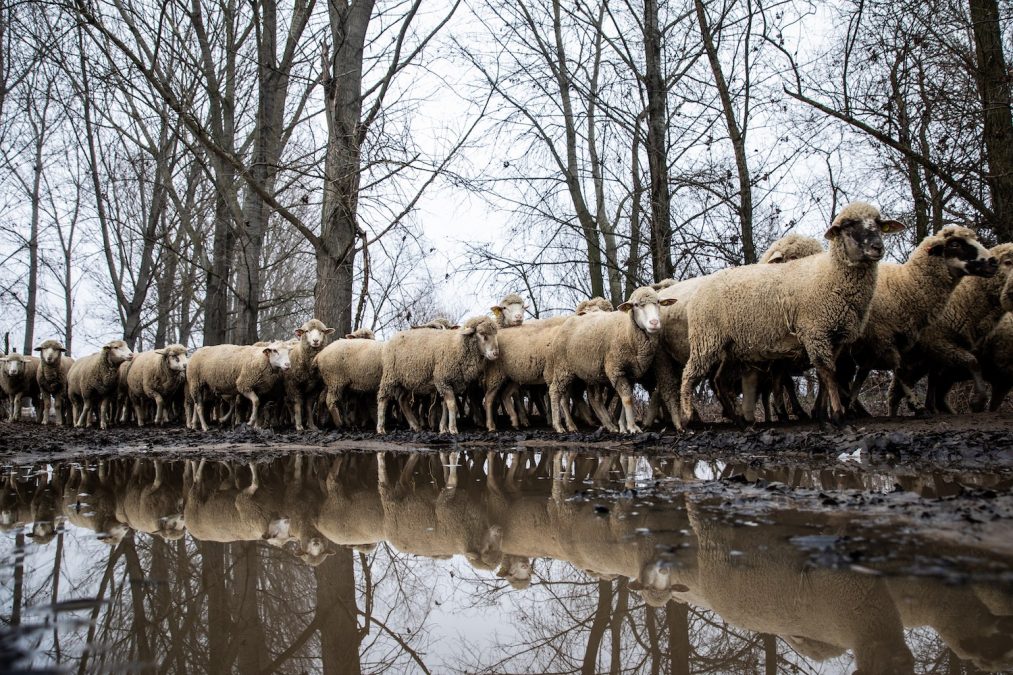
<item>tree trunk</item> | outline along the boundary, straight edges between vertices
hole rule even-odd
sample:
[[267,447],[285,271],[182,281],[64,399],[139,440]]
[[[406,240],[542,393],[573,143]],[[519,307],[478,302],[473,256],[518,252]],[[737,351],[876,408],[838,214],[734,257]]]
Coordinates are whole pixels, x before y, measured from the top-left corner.
[[363,50],[374,2],[370,0],[358,1],[350,5],[344,0],[328,2],[333,50],[323,54],[323,78],[328,130],[328,139],[325,166],[321,235],[316,247],[317,275],[315,293],[315,317],[341,332],[350,332],[352,325],[352,295],[354,245],[359,229],[357,218],[357,199],[360,180],[360,153],[363,131],[361,127],[362,100]]
[[335,554],[328,557],[314,569],[316,584],[316,604],[318,616],[322,615],[320,626],[320,641],[323,675],[359,675],[361,671],[359,648],[363,634],[358,625],[353,550],[342,546]]
[[[744,264],[755,264],[757,259],[753,238],[753,207],[750,172],[748,166],[745,142],[746,132],[744,123],[740,129],[735,112],[729,89],[724,75],[704,6],[702,0],[695,0],[695,7],[702,38],[721,103],[727,130],[733,149],[736,164],[739,192],[738,212]],[[748,39],[745,51],[748,59]]]
[[584,197],[578,170],[577,153],[576,121],[574,115],[570,93],[572,86],[568,68],[562,32],[560,0],[553,0],[553,25],[556,55],[554,71],[563,114],[566,150],[565,180],[585,242],[587,253],[591,296],[605,296],[602,270],[601,249],[599,241],[597,224]]
[[645,0],[645,22],[644,26],[646,91],[648,103],[646,147],[650,177],[651,220],[650,243],[654,280],[659,281],[674,275],[671,253],[672,235],[670,216],[670,201],[666,130],[668,126],[666,103],[667,91],[665,87],[661,53],[662,43],[657,0]]
[[581,670],[582,675],[592,674],[598,672],[597,659],[600,648],[601,642],[608,627],[612,608],[612,581],[599,580],[597,584],[598,594],[598,600],[595,613],[585,647]]
[[[904,156],[904,165],[913,201],[915,221],[915,241],[920,241],[929,235],[929,213],[928,202],[922,183],[920,166],[911,156]],[[904,55],[900,54],[890,73],[890,79],[893,105],[896,113],[899,142],[908,148],[912,148],[912,138],[911,121],[908,111],[907,101],[902,90],[898,69],[902,66]]]
[[989,169],[986,181],[991,193],[994,218],[990,224],[998,242],[1013,241],[1013,116],[1011,112],[1011,76],[1007,69],[1003,50],[1004,46],[997,0],[969,0],[977,64],[976,75],[983,112],[983,137]]
[[667,624],[669,629],[669,640],[670,674],[675,675],[688,675],[690,671],[689,662],[690,650],[688,610],[687,605],[670,600],[665,607]]
[[34,342],[34,331],[37,308],[39,255],[38,250],[39,229],[41,209],[41,200],[42,156],[46,133],[45,111],[37,131],[33,171],[30,237],[28,242],[29,260],[29,267],[26,312],[26,322],[23,353],[27,355],[32,353]]
[[633,136],[631,158],[631,178],[632,184],[630,222],[630,241],[626,269],[626,290],[625,297],[629,297],[639,285],[639,272],[642,210],[641,201],[644,190],[640,172],[640,122],[639,117],[633,130]]

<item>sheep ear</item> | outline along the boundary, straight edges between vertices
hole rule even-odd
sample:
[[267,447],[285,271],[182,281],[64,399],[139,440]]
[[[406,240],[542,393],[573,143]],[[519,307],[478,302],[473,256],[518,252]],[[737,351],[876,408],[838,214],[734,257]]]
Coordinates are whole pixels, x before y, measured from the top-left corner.
[[323,331],[325,335],[326,334],[329,335],[334,333],[336,329],[334,328],[328,328]]
[[350,333],[348,334],[346,334],[345,337],[347,339],[356,339],[357,337],[357,336]]
[[271,352],[276,351],[270,347],[264,347],[262,351],[265,355],[270,355]]
[[941,243],[940,244],[936,244],[931,247],[927,253],[931,256],[943,256],[945,249],[945,245]]
[[103,351],[108,351],[112,348],[108,345],[105,345],[102,347]]
[[35,350],[33,351],[42,351],[42,347],[37,347],[33,349]]
[[302,336],[305,332],[302,328],[297,328],[294,332],[295,336],[301,338]]
[[628,312],[633,308],[633,307],[632,303],[628,302],[623,302],[625,303],[620,304],[617,309],[621,311]]
[[490,312],[491,310],[495,316],[496,315],[497,317],[501,316],[504,308],[498,305],[490,308]]
[[893,220],[880,220],[878,224],[882,233],[887,234],[895,233],[905,229],[905,225],[899,221]]
[[671,298],[667,298],[669,299],[661,299],[658,303],[662,306],[670,306],[676,303],[678,299]]
[[[462,335],[471,335],[476,332],[476,328],[473,326],[461,329],[460,330]],[[460,328],[459,326],[455,326],[455,329]]]
[[586,314],[587,314],[587,312],[586,310],[582,310],[582,311],[576,313],[577,316],[582,316]]
[[774,251],[769,257],[767,261],[769,263],[776,263],[781,261],[785,258],[783,252],[779,251]]
[[155,349],[157,350],[153,350],[155,354],[162,355],[163,357],[166,353],[164,349]]
[[454,325],[449,327],[449,330],[458,330],[462,327],[459,325]]
[[841,229],[839,225],[831,225],[829,229],[825,233],[825,238],[829,240],[838,237],[840,234]]
[[628,584],[628,590],[639,591],[644,589],[643,585],[639,580],[631,580]]

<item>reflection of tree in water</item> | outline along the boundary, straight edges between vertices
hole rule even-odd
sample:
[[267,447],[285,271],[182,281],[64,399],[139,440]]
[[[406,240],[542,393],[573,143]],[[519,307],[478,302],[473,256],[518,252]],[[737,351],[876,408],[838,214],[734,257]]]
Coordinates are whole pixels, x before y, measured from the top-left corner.
[[[0,486],[4,529],[18,528],[3,544],[25,552],[24,562],[1,582],[7,623],[44,627],[28,634],[39,657],[83,672],[105,671],[118,664],[141,663],[161,672],[436,672],[452,665],[462,672],[573,672],[727,673],[851,671],[859,665],[845,649],[847,634],[835,635],[831,643],[796,620],[801,636],[772,627],[769,634],[740,627],[775,625],[735,599],[757,584],[748,566],[727,565],[731,549],[754,550],[756,536],[770,551],[750,554],[749,563],[773,565],[766,573],[788,597],[800,582],[832,590],[837,581],[873,591],[862,607],[897,608],[895,644],[905,639],[918,672],[970,672],[957,655],[1001,668],[1009,639],[1013,596],[1001,587],[947,586],[936,580],[907,577],[874,581],[845,570],[808,571],[805,555],[785,543],[800,530],[783,519],[761,530],[734,526],[735,519],[707,517],[703,506],[683,507],[679,495],[663,510],[641,508],[636,499],[608,498],[605,510],[580,494],[590,485],[634,486],[629,472],[648,464],[631,456],[475,452],[443,456],[395,455],[313,459],[206,467],[209,483],[188,492],[182,463],[154,467],[129,461],[110,461],[76,474],[69,465],[8,475]],[[186,498],[218,506],[244,502],[259,525],[247,533],[230,520],[237,541],[199,541],[183,536],[174,512]],[[440,625],[449,614],[470,610],[481,616],[472,635],[452,637],[461,624]],[[43,608],[63,600],[100,599],[53,623]],[[691,480],[699,465],[652,462],[652,471]],[[143,496],[162,511],[129,515],[130,494]],[[805,606],[833,614],[834,602],[799,594]],[[273,535],[281,503],[291,520],[289,536]],[[854,476],[822,476],[825,489],[854,485]],[[311,553],[309,542],[322,534],[327,542],[323,553]],[[77,527],[67,534],[53,525],[65,518]],[[759,478],[793,483],[797,477],[763,474]],[[819,532],[835,533],[840,524],[828,520]],[[764,603],[775,606],[784,599],[768,592]],[[533,583],[517,570],[534,569]],[[249,491],[258,472],[261,491]]]

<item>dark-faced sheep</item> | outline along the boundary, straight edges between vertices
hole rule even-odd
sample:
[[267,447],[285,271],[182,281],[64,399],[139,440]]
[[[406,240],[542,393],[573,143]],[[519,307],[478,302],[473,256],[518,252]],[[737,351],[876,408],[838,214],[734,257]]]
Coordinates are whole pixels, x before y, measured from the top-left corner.
[[10,407],[7,417],[9,421],[21,420],[23,399],[27,397],[32,400],[36,410],[37,417],[41,420],[42,409],[39,385],[37,379],[39,361],[37,357],[12,353],[0,359],[0,387],[8,399]]
[[709,277],[688,307],[688,330],[691,352],[682,377],[681,400],[684,418],[692,414],[692,394],[696,385],[724,358],[730,357],[747,364],[805,356],[815,368],[830,397],[833,421],[840,422],[844,413],[836,380],[836,358],[841,348],[857,339],[864,327],[875,288],[878,263],[884,253],[882,234],[903,229],[901,223],[883,218],[875,207],[857,201],[840,212],[824,236],[831,242],[826,252],[778,265],[752,265],[723,270]]
[[68,395],[67,378],[74,359],[65,355],[66,349],[58,340],[50,339],[43,342],[34,349],[39,352],[39,367],[37,375],[37,380],[43,404],[43,413],[42,420],[43,424],[48,424],[51,404],[56,416],[56,423],[62,426],[65,422],[65,417],[70,411]]

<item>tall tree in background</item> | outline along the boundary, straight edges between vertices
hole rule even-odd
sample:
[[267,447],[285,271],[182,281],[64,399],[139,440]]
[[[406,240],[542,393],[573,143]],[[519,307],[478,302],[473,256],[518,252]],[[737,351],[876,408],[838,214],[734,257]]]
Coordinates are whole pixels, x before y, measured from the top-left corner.
[[982,131],[988,165],[987,183],[989,187],[993,212],[991,223],[993,230],[1000,241],[1013,241],[1013,117],[1011,113],[1011,89],[1013,85],[1013,73],[1008,69],[1003,49],[1004,43],[997,0],[969,0],[970,18],[975,46],[976,66],[975,72],[981,102],[983,123]]
[[645,84],[647,99],[647,120],[646,151],[650,177],[651,228],[650,247],[655,282],[675,275],[671,253],[672,241],[670,194],[667,145],[668,139],[668,118],[667,107],[668,89],[665,85],[664,67],[662,57],[662,37],[657,0],[644,0],[644,24]]

